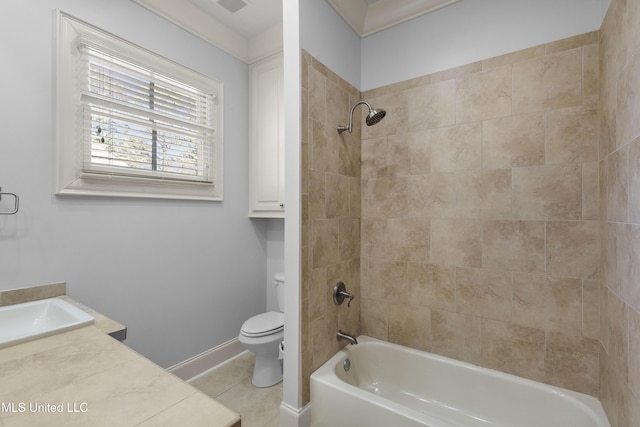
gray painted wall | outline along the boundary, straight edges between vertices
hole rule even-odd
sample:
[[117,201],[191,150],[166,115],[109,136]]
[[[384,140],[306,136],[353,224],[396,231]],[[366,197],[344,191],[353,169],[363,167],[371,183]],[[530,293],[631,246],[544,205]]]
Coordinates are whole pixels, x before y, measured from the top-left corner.
[[[247,65],[127,0],[11,0],[3,3],[0,25],[3,65],[0,69],[2,101],[0,105],[0,187],[20,195],[20,212],[13,216],[0,216],[0,286],[2,290],[66,281],[70,296],[127,325],[129,329],[128,345],[166,368],[237,336],[241,324],[249,317],[265,310],[269,222],[248,219],[248,70]],[[54,12],[55,8],[224,82],[225,97],[224,118],[224,203],[103,198],[61,198],[54,196]]]

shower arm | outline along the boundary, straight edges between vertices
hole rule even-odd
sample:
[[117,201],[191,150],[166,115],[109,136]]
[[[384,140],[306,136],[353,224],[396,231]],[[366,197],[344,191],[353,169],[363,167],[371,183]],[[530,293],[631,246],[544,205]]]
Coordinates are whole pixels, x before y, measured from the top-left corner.
[[364,101],[358,101],[352,108],[349,117],[349,122],[348,126],[339,125],[337,128],[338,133],[343,133],[341,132],[348,131],[350,134],[352,131],[352,125],[353,113],[355,109],[358,105],[365,104],[369,109],[369,111],[373,111],[371,106],[368,102]]

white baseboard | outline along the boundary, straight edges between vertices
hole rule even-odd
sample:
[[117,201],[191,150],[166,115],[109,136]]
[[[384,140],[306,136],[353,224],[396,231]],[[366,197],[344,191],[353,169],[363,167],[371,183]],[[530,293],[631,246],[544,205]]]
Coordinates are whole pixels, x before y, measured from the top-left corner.
[[280,409],[280,427],[311,427],[311,418],[310,403],[300,409],[295,408],[284,402],[281,402]]
[[193,357],[166,369],[186,382],[191,381],[207,373],[219,365],[237,356],[246,351],[237,338],[230,340]]

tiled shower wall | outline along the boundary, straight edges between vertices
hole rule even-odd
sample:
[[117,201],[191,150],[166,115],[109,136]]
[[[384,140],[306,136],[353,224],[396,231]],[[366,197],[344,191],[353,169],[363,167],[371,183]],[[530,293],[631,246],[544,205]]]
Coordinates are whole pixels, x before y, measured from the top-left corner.
[[[346,344],[337,342],[336,333],[339,328],[356,336],[360,334],[360,219],[361,213],[360,188],[360,110],[355,111],[353,133],[338,134],[336,126],[348,124],[349,112],[352,105],[360,99],[360,92],[303,50],[302,57],[301,204],[301,301],[302,399],[305,404],[309,401],[309,375]],[[344,282],[348,291],[357,296],[348,308],[346,301],[339,307],[334,304],[332,298],[332,289],[338,281]]]
[[363,334],[597,396],[599,392],[599,286],[600,234],[598,189],[599,99],[599,32],[594,32],[362,93],[373,106],[387,109],[387,117],[376,126],[362,128],[361,311]]
[[601,76],[601,126],[599,156],[600,160],[600,209],[602,237],[602,256],[600,270],[601,351],[600,356],[601,400],[613,427],[627,427],[640,426],[640,209],[640,2],[636,0],[613,0],[601,29],[600,42]]

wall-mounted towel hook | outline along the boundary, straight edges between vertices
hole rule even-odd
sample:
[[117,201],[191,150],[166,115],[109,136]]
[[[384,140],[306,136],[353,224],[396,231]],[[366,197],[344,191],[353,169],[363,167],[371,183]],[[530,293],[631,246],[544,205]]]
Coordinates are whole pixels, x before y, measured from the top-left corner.
[[19,209],[19,198],[17,194],[8,192],[2,192],[2,188],[0,186],[0,201],[4,195],[11,196],[14,198],[14,205],[13,210],[5,211],[0,211],[0,215],[12,215],[17,213]]

